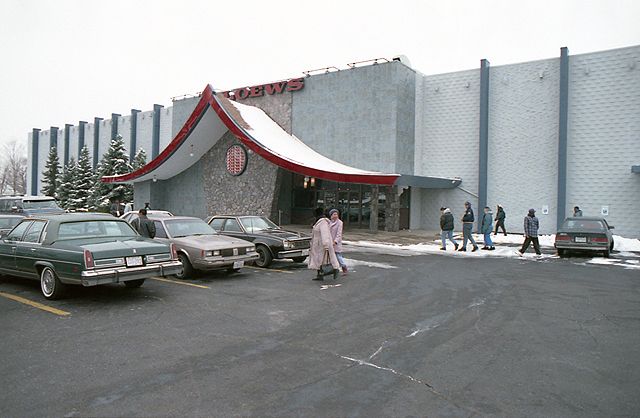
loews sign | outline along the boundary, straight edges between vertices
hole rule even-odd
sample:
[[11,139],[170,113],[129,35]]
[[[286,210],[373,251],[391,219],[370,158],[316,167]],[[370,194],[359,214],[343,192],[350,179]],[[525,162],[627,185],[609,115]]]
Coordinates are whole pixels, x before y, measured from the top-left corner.
[[222,93],[226,98],[233,100],[242,100],[254,97],[260,97],[266,95],[280,94],[286,92],[292,92],[301,90],[304,86],[304,78],[289,79],[291,80],[282,81],[261,85],[249,87],[241,88],[231,91],[226,91]]

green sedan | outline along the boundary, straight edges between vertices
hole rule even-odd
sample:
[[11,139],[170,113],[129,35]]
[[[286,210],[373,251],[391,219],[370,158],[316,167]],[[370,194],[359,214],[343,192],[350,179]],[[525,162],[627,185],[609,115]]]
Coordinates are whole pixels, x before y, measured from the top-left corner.
[[155,276],[169,276],[182,272],[182,265],[178,259],[175,246],[140,237],[137,233],[126,221],[103,214],[62,214],[26,217],[8,233],[0,242],[0,273],[25,278],[40,280],[42,293],[46,299],[56,299],[62,295],[67,285],[93,286],[112,283],[122,283],[131,288],[140,287],[146,279]]

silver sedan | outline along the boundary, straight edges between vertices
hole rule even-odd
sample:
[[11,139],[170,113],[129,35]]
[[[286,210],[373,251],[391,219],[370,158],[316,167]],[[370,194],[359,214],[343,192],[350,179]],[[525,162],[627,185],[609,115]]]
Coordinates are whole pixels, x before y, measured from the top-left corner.
[[149,219],[153,220],[156,228],[156,234],[155,239],[176,245],[179,259],[183,265],[183,271],[175,276],[181,279],[185,279],[193,275],[196,270],[202,271],[224,269],[231,273],[239,271],[246,262],[255,260],[259,257],[254,244],[245,240],[219,235],[205,222],[199,218],[182,216],[162,217],[156,217],[150,216]]

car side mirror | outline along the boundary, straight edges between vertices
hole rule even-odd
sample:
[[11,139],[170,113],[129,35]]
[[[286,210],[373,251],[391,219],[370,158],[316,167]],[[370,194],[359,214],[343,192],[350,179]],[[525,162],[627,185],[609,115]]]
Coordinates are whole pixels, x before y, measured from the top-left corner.
[[609,225],[609,229],[611,230],[615,229],[615,227],[611,225]]

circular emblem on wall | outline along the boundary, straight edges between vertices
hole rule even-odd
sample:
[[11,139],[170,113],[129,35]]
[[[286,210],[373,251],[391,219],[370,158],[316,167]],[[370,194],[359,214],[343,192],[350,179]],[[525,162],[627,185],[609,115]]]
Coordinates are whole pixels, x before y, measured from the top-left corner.
[[245,171],[247,163],[247,153],[244,147],[237,145],[233,145],[228,148],[226,155],[226,165],[227,171],[231,174],[235,176],[239,176]]

